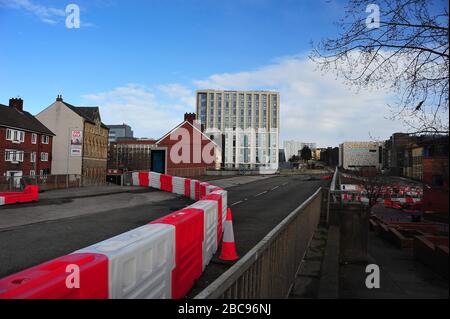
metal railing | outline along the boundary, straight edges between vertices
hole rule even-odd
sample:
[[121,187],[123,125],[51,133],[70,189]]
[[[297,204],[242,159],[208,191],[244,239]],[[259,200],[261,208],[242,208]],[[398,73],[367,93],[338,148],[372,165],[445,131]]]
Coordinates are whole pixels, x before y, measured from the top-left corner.
[[13,176],[0,176],[0,191],[7,192],[23,190],[25,186],[31,184],[38,185],[40,190],[50,190],[57,189],[74,188],[90,186],[102,186],[108,184],[105,177],[88,177],[76,174],[71,174],[67,175],[59,175]]
[[195,297],[195,299],[216,299],[220,298],[229,299],[276,298],[286,298],[292,289],[302,261],[319,222],[322,202],[323,191],[320,187],[316,192],[291,213],[252,249],[234,265]]

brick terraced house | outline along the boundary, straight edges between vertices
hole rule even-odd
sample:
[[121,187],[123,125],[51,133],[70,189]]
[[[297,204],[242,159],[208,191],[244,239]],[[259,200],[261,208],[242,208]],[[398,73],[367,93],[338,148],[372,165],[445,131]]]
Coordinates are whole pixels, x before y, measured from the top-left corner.
[[[52,145],[55,134],[30,113],[23,110],[23,100],[20,98],[14,98],[9,100],[9,106],[0,104],[0,177],[5,176],[19,177],[24,176],[47,175],[51,174],[52,152]],[[20,178],[14,181],[20,183]]]

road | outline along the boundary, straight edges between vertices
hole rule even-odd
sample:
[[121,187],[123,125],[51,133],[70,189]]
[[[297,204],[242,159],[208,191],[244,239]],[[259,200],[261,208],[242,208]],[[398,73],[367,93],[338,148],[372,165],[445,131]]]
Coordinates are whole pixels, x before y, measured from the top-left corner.
[[[233,187],[227,189],[228,193],[228,204],[232,211],[233,225],[238,255],[242,257],[290,213],[302,203],[318,189],[324,182],[320,180],[307,180],[307,176],[295,175],[289,176],[279,176],[254,182],[250,184],[241,185]],[[215,262],[220,252],[219,251],[205,270],[202,276],[191,291],[188,297],[193,297],[217,278],[231,266]]]
[[[4,223],[4,227],[0,227],[0,278],[51,259],[56,258],[146,224],[156,219],[187,206],[194,202],[189,199],[172,194],[151,190],[144,190],[136,192],[100,196],[68,200],[47,200],[46,204],[40,203],[33,207],[32,204],[25,204],[20,209],[18,205],[11,209],[4,206],[0,211],[0,225]],[[36,215],[32,220],[32,212]],[[42,217],[47,218],[44,222]]]
[[[183,197],[151,190],[66,200],[49,200],[46,204],[26,205],[19,209],[0,209],[0,219],[5,224],[0,229],[0,278],[51,259],[61,256],[148,223],[171,212],[188,206],[192,201]],[[234,228],[238,254],[242,256],[253,247],[285,217],[311,195],[323,182],[319,180],[305,180],[305,176],[293,175],[257,179],[251,183],[229,187],[228,202],[232,210]],[[229,266],[211,262],[189,296],[195,295],[226,270]],[[61,216],[55,217],[59,210]],[[32,213],[36,215],[33,220]]]

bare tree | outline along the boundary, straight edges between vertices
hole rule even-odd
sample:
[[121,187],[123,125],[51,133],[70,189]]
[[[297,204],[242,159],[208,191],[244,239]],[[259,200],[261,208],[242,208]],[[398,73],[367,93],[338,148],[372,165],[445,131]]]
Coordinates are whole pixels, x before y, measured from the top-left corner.
[[345,10],[346,16],[336,23],[340,32],[336,38],[323,40],[316,45],[310,57],[316,62],[322,71],[333,71],[344,78],[346,83],[362,88],[372,87],[391,90],[397,98],[391,108],[391,119],[402,119],[411,129],[412,133],[448,133],[449,79],[449,25],[448,4],[446,0],[381,0],[375,1],[349,0]]

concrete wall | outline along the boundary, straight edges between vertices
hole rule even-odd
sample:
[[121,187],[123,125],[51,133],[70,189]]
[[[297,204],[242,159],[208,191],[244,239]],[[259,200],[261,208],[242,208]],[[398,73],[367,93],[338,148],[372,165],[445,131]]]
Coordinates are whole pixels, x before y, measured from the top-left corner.
[[83,130],[83,119],[71,110],[60,101],[56,101],[37,115],[35,117],[56,135],[53,139],[52,156],[52,174],[81,174],[82,164],[82,157],[69,157],[70,133],[70,129],[76,129]]

